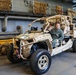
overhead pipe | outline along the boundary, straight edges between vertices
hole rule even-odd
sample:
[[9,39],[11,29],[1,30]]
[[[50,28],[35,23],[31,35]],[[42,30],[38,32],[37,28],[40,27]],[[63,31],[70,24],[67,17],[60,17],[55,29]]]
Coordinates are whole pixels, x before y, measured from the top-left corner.
[[38,18],[33,17],[26,17],[14,16],[8,16],[5,18],[10,19],[18,19],[27,20],[31,20],[29,19],[34,20]]
[[4,33],[7,29],[7,21],[8,17],[6,15],[4,18],[4,25],[2,26],[2,30]]

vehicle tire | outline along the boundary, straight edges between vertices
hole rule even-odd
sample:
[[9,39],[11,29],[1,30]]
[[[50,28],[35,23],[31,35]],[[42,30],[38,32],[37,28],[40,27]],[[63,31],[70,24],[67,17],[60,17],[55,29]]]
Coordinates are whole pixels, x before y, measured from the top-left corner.
[[36,75],[45,74],[43,73],[47,72],[51,65],[51,56],[47,50],[40,49],[38,50],[32,54],[30,61],[31,68]]
[[23,60],[13,56],[13,45],[11,45],[10,48],[10,50],[8,50],[7,55],[8,60],[13,63],[18,63],[22,61]]
[[73,47],[73,52],[76,52],[76,38],[73,42],[73,46],[72,49]]

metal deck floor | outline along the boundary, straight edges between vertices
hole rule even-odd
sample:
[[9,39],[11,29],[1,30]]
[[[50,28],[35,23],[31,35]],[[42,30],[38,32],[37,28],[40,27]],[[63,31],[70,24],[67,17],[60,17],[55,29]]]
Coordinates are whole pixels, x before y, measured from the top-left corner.
[[[69,52],[64,52],[53,57],[52,58],[52,64],[48,72],[43,75],[76,75],[76,53],[71,52],[67,51]],[[6,57],[7,56],[0,56],[0,75],[35,75],[31,70],[29,65],[27,64],[22,63],[14,64],[10,63]]]

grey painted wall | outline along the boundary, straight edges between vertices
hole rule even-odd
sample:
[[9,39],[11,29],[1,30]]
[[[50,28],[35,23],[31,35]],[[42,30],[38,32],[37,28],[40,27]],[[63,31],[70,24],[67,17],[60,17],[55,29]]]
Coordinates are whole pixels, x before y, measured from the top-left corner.
[[[33,12],[33,2],[34,2],[34,0],[11,0],[12,3],[12,10],[11,11],[19,11],[19,12],[31,12],[32,13]],[[38,1],[44,2],[53,5],[53,6],[60,5],[60,6],[63,6],[64,10],[68,8],[72,8],[72,4],[69,3],[67,3],[66,2],[64,3],[58,0],[38,0]],[[49,14],[50,13],[51,14],[51,12],[49,12],[50,11],[50,8],[56,8],[51,6],[50,6],[47,8],[47,14]],[[27,1],[29,2],[28,4],[29,4],[29,5],[27,5]],[[25,2],[24,1],[25,1]],[[31,6],[30,5],[31,5]]]
[[[29,24],[33,21],[26,21],[22,20],[24,21],[20,20],[22,21],[18,20],[8,20],[7,28],[6,32],[9,32],[16,31],[16,27],[19,25],[20,26],[22,26],[23,32],[24,34],[26,30],[31,28],[28,28],[28,24]],[[39,31],[42,26],[39,22],[38,22],[36,22],[32,25],[35,27],[38,27]],[[1,21],[0,19],[0,32],[3,32],[1,30],[3,23],[2,19]]]
[[[23,29],[23,31],[24,33],[27,28],[27,25],[32,21],[27,21],[13,20],[8,20],[7,31],[15,31],[16,30],[16,26],[21,25]],[[29,11],[29,7],[27,7],[25,6],[23,1],[25,0],[11,0],[12,4],[12,11],[16,11],[27,12]],[[60,5],[65,7],[66,8],[70,7],[72,6],[67,3],[64,4],[60,2],[55,2],[58,0],[39,0],[37,1],[41,1],[54,5]],[[1,19],[0,22],[0,31],[1,33],[2,24],[3,26],[3,21]],[[51,10],[50,6],[47,11],[48,15],[49,14],[51,13],[50,8]],[[34,25],[37,26],[40,28],[41,26],[38,22]],[[29,0],[32,1],[33,3],[33,0]],[[48,10],[49,10],[49,11],[48,12]]]
[[72,4],[73,3],[63,2],[59,0],[37,0],[39,1],[48,3],[54,5],[59,5],[64,7],[65,8],[71,8]]
[[[28,7],[26,2],[25,3],[24,0],[11,0],[12,4],[12,11],[16,11],[19,12],[17,11],[22,12],[30,12],[30,10],[29,5]],[[31,1],[32,4],[33,2],[33,0],[30,0],[28,1]],[[27,0],[25,0],[26,1],[27,1]]]

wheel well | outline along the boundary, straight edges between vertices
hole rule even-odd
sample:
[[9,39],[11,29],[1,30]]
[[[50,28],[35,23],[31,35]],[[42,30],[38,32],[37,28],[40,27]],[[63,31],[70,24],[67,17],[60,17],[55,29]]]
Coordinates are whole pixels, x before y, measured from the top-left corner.
[[43,49],[48,50],[48,46],[47,46],[46,42],[42,41],[44,42],[40,42],[33,44],[33,46],[31,48],[31,53],[32,53],[38,50],[39,49]]

